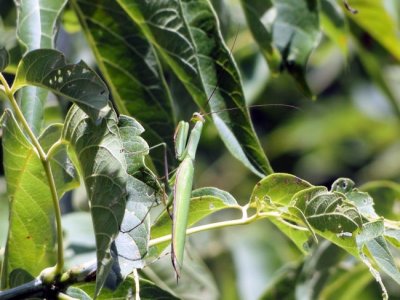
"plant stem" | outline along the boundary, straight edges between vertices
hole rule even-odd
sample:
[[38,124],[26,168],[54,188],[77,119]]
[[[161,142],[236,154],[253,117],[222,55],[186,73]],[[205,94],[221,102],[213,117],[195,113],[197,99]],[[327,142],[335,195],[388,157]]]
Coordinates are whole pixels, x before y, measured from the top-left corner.
[[[247,224],[269,217],[279,217],[281,214],[277,212],[271,212],[265,213],[257,213],[249,217],[245,216],[239,219],[233,220],[224,221],[203,225],[187,229],[186,234],[189,235],[191,234],[209,230],[214,229],[227,227]],[[170,241],[172,237],[170,234],[149,241],[149,247],[165,242]]]
[[18,105],[13,93],[3,75],[0,72],[0,82],[4,85],[4,90],[8,98],[13,109],[14,113],[16,117],[21,123],[23,127],[30,139],[39,156],[46,174],[48,181],[55,213],[56,226],[57,234],[57,263],[54,270],[55,276],[60,275],[63,269],[64,265],[63,240],[62,235],[61,212],[55,183],[51,168],[50,161],[44,151],[35,135],[31,129]]

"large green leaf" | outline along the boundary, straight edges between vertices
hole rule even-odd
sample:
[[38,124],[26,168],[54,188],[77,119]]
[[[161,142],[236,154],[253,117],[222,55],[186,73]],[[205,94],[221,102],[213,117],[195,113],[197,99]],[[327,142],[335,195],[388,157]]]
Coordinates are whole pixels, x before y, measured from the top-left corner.
[[221,37],[215,15],[208,1],[203,0],[191,1],[163,1],[159,0],[147,2],[132,0],[118,0],[118,2],[135,22],[139,25],[145,36],[157,49],[185,86],[200,107],[205,105],[208,97],[213,96],[209,103],[212,112],[227,108],[236,108],[236,109],[213,114],[213,119],[222,139],[232,154],[254,172],[260,176],[271,173],[272,170],[253,129],[243,94],[240,77],[233,60]]
[[8,51],[4,48],[0,48],[0,72],[2,72],[7,66],[9,62],[9,56]]
[[273,24],[273,37],[274,43],[280,51],[283,59],[283,66],[295,79],[304,92],[309,97],[313,97],[311,90],[309,88],[305,78],[305,71],[307,62],[312,50],[314,49],[319,41],[320,30],[319,25],[319,5],[317,0],[272,0],[276,9],[277,14]]
[[[29,51],[41,48],[53,48],[55,37],[57,32],[56,27],[57,18],[68,0],[25,0],[17,2],[17,37],[25,53]],[[48,93],[43,89],[36,87],[26,87],[21,90],[19,95],[21,106],[23,113],[33,131],[37,135],[40,133],[42,124],[44,107]]]
[[38,49],[30,52],[25,55],[18,66],[16,77],[11,90],[15,91],[26,85],[32,85],[42,87],[62,96],[74,102],[89,115],[92,119],[96,120],[105,116],[110,109],[108,105],[109,92],[106,86],[97,74],[93,71],[82,61],[77,64],[67,64],[64,55],[59,51],[48,49]]
[[272,28],[272,19],[268,17],[268,14],[272,8],[272,4],[271,1],[249,0],[241,0],[241,4],[243,8],[249,28],[251,31],[254,38],[260,47],[262,53],[267,61],[272,72],[276,73],[279,72],[281,61],[281,55],[279,51],[273,43]]
[[400,60],[400,48],[399,31],[392,17],[385,8],[384,0],[352,0],[351,4],[353,8],[358,10],[358,14],[354,14],[347,12],[348,17],[356,23],[374,38],[378,42],[384,47],[398,60]]
[[117,257],[118,271],[117,278],[125,279],[135,269],[142,268],[144,265],[142,260],[147,253],[148,249],[148,243],[150,236],[150,217],[149,210],[154,206],[160,202],[161,193],[161,188],[154,179],[155,177],[145,165],[144,157],[149,154],[149,148],[145,140],[139,136],[145,130],[135,119],[121,115],[118,124],[127,164],[127,171],[129,175],[127,183],[127,203],[124,216],[120,228],[120,232],[115,240],[112,248],[113,254]]
[[146,127],[145,137],[148,142],[154,145],[166,141],[172,148],[172,135],[174,131],[175,124],[169,92],[164,80],[161,67],[152,45],[143,36],[138,27],[115,1],[98,0],[89,2],[77,0],[71,2],[79,18],[90,45],[93,50],[100,68],[109,86],[118,111],[124,114],[133,116]]
[[[33,276],[37,276],[41,270],[55,263],[55,245],[53,217],[53,206],[48,182],[44,173],[43,166],[35,150],[21,130],[11,112],[7,110],[3,118],[3,137],[4,165],[7,182],[7,190],[10,203],[10,220],[8,238],[6,248],[6,253],[2,271],[2,287],[8,286],[8,276],[14,270],[19,269]],[[65,191],[77,184],[73,168],[69,167],[64,148],[60,147],[51,163],[59,196]],[[40,138],[40,141],[47,141],[49,145],[55,142],[60,136],[60,128],[56,126],[46,130]],[[24,252],[20,249],[30,249]]]
[[127,192],[127,180],[126,163],[124,154],[124,150],[117,125],[118,121],[116,114],[113,110],[109,110],[108,115],[97,124],[90,119],[85,113],[76,106],[73,106],[67,115],[63,133],[63,138],[69,142],[71,147],[76,155],[91,205],[90,206],[95,233],[97,250],[97,264],[96,291],[99,292],[114,262],[110,249],[112,243],[118,235],[122,220],[125,212]]

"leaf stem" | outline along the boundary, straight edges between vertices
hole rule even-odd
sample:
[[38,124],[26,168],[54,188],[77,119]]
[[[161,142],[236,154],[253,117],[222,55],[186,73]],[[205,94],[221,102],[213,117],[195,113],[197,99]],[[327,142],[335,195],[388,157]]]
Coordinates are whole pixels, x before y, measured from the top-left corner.
[[[208,230],[221,228],[240,225],[248,224],[265,218],[272,217],[279,217],[282,215],[278,212],[262,212],[256,213],[247,218],[247,208],[246,206],[242,208],[243,217],[239,219],[224,221],[194,227],[187,229],[186,234],[188,235],[204,231],[208,231]],[[149,241],[149,247],[166,242],[171,240],[172,237],[170,233],[166,235]]]
[[61,213],[58,196],[54,179],[51,168],[50,161],[47,156],[40,144],[37,138],[31,129],[24,116],[13,94],[13,90],[9,86],[3,75],[0,72],[0,82],[4,85],[4,90],[9,100],[14,112],[16,117],[21,123],[32,143],[39,156],[46,174],[47,180],[48,180],[54,208],[57,234],[57,263],[54,269],[55,276],[60,275],[63,269],[64,265],[63,240],[62,234]]

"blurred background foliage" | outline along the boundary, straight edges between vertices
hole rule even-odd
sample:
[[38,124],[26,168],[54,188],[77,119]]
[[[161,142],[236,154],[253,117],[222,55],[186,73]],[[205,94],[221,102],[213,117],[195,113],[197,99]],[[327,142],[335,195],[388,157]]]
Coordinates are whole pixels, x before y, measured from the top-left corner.
[[[400,183],[400,91],[399,38],[400,2],[396,0],[348,1],[359,13],[354,15],[342,9],[335,20],[329,9],[329,1],[322,1],[321,16],[322,31],[319,44],[310,57],[307,70],[307,80],[317,99],[313,101],[306,97],[288,74],[272,75],[249,31],[239,0],[213,0],[213,4],[219,16],[223,34],[240,68],[247,100],[249,105],[255,128],[275,171],[292,173],[314,184],[330,186],[337,177],[350,177],[359,185],[376,180],[391,180]],[[267,220],[255,224],[198,234],[191,237],[187,263],[192,262],[183,278],[193,279],[192,287],[183,280],[179,285],[184,299],[313,299],[306,291],[311,285],[314,291],[324,286],[319,299],[379,299],[381,291],[365,267],[329,243],[321,243],[311,256],[304,257],[297,248]],[[228,153],[212,125],[208,122],[202,138],[196,165],[195,187],[212,185],[231,192],[241,204],[246,203],[253,187],[258,179]],[[63,199],[64,223],[70,266],[94,256],[95,247],[84,190],[78,190]],[[56,45],[72,62],[82,59],[95,68],[96,62],[75,15],[68,6],[63,15]],[[0,38],[11,54],[12,62],[7,75],[11,78],[21,54],[16,40],[15,27],[16,14],[13,2],[9,0],[0,0]],[[174,97],[180,101],[178,108],[179,118],[185,118],[198,109],[185,100],[189,96],[166,68],[166,76]],[[170,270],[168,258],[163,258],[143,272],[156,283],[164,282],[165,286],[176,289],[173,282],[166,280],[172,274],[164,274],[159,270]],[[51,96],[46,112],[46,122],[62,121],[67,107],[62,100]],[[0,244],[4,245],[7,229],[7,204],[5,186],[2,179],[0,205]],[[385,278],[391,299],[400,299],[400,289]],[[232,218],[225,212],[208,220]],[[196,260],[197,255],[204,259],[205,265]],[[394,30],[395,35],[391,36],[387,24]],[[378,202],[376,210],[380,210]]]

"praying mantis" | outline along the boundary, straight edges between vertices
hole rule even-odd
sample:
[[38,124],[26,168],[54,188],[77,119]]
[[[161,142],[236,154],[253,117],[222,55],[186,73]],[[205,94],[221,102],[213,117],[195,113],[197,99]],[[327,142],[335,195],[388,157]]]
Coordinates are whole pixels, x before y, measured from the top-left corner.
[[193,182],[194,166],[194,161],[202,130],[205,119],[200,113],[194,113],[191,119],[195,124],[189,136],[189,123],[184,121],[180,121],[174,135],[175,147],[175,154],[177,159],[181,162],[175,174],[175,181],[173,193],[172,235],[171,254],[172,264],[176,272],[177,280],[180,276],[180,272],[183,264],[184,251],[189,210]]
[[[193,183],[194,167],[195,156],[200,139],[205,119],[202,114],[195,112],[192,116],[191,120],[194,124],[189,136],[189,123],[184,121],[180,121],[177,127],[174,135],[175,147],[175,152],[176,158],[181,162],[175,174],[175,178],[173,190],[172,234],[171,253],[172,264],[178,280],[180,276],[181,270],[183,263],[187,224]],[[264,105],[254,105],[251,107],[264,106],[280,106],[298,109],[298,108],[290,105],[280,104],[266,104]]]

